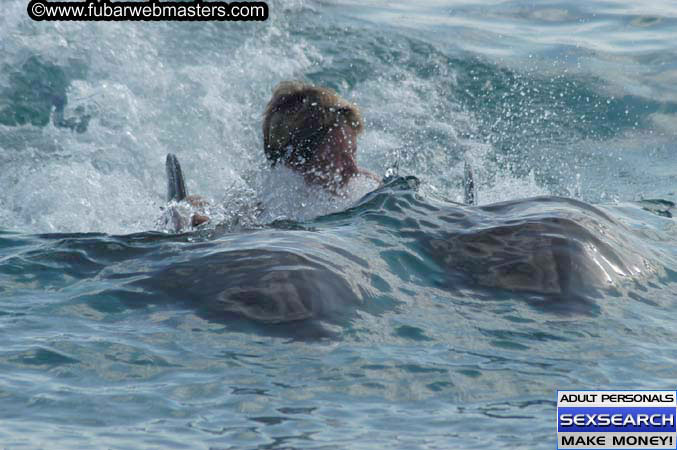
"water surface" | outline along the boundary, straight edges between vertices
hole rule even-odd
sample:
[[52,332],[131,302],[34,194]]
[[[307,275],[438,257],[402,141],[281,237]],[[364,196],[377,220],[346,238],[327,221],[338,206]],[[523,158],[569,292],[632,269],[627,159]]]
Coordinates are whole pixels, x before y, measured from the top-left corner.
[[[677,99],[677,9],[672,1],[630,2],[424,1],[420,2],[272,1],[267,23],[31,22],[22,0],[7,0],[0,22],[0,271],[0,442],[6,447],[75,448],[320,448],[553,448],[556,389],[674,389],[676,372],[677,229],[675,222]],[[253,200],[269,192],[260,136],[261,113],[274,85],[282,79],[303,79],[332,87],[362,107],[367,128],[359,143],[359,162],[379,175],[396,166],[399,174],[378,191],[314,220],[298,205],[273,224],[252,224],[242,215]],[[224,227],[174,236],[157,230],[156,221],[164,204],[164,156],[176,152],[184,167],[189,189],[223,205]],[[475,167],[480,208],[460,206],[464,162]]]

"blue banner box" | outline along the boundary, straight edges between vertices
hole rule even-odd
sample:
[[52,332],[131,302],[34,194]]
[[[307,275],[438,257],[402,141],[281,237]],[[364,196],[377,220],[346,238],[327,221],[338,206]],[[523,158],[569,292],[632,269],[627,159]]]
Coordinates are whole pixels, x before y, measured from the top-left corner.
[[640,432],[673,433],[677,432],[676,407],[558,407],[558,432]]
[[557,449],[675,449],[677,445],[677,392],[673,390],[622,391],[618,390],[599,391],[566,390],[557,392]]

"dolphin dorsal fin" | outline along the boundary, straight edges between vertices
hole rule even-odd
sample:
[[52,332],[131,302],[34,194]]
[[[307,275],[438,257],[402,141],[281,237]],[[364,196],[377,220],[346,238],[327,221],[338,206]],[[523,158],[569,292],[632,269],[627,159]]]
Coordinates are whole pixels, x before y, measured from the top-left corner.
[[464,177],[463,181],[464,193],[464,200],[465,204],[470,205],[476,205],[478,200],[477,195],[474,177],[472,169],[469,163],[465,160],[464,169]]
[[185,183],[180,164],[179,164],[178,160],[174,154],[168,153],[166,159],[167,189],[167,201],[180,201],[186,198],[187,194],[186,192]]

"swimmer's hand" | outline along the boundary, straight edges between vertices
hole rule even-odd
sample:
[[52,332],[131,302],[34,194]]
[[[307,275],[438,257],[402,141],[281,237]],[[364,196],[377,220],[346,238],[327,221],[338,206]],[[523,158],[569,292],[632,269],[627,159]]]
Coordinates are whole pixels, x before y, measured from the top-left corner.
[[[209,204],[206,200],[199,196],[195,195],[188,195],[185,199],[190,205],[196,208],[203,208],[209,206]],[[211,219],[207,215],[196,212],[191,215],[191,227],[197,227],[208,222]]]
[[[199,212],[195,212],[191,214],[190,221],[192,227],[197,227],[206,223],[211,219],[206,214],[202,214],[203,210]],[[185,197],[185,201],[195,208],[204,208],[210,205],[206,200],[199,196],[195,195],[190,195]]]
[[193,227],[197,227],[206,223],[210,220],[208,216],[197,213],[193,213],[191,217],[191,226]]

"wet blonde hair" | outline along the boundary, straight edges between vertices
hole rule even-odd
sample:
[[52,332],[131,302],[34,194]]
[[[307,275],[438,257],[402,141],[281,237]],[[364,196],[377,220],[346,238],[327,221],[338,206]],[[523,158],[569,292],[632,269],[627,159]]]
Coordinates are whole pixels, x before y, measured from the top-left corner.
[[360,112],[356,105],[350,103],[342,98],[332,89],[315,86],[295,81],[283,81],[276,86],[271,99],[267,105],[264,114],[263,127],[264,149],[267,158],[274,166],[279,160],[290,157],[289,148],[293,149],[296,155],[308,159],[323,140],[328,131],[332,128],[344,124],[351,126],[359,134],[364,127]]

